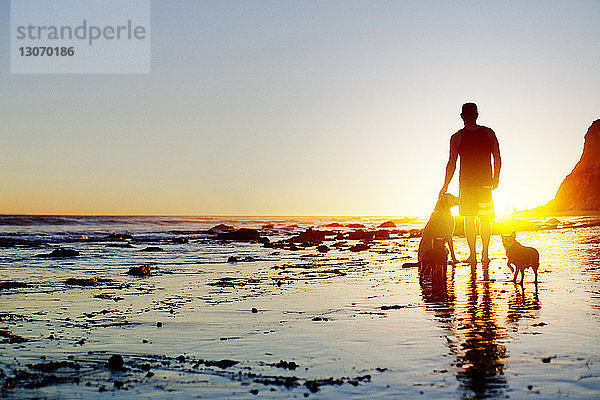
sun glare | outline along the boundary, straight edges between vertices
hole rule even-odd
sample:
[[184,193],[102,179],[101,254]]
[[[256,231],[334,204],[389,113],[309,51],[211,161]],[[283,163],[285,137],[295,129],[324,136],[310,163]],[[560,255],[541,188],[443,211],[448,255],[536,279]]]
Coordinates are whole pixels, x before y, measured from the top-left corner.
[[497,217],[505,216],[506,215],[518,211],[518,207],[514,200],[516,198],[510,195],[507,191],[496,190],[493,194],[493,198],[495,213]]
[[545,198],[544,196],[534,192],[525,187],[522,188],[514,186],[509,188],[496,189],[493,193],[493,198],[496,217],[501,217],[520,211],[529,210],[543,205],[552,198]]

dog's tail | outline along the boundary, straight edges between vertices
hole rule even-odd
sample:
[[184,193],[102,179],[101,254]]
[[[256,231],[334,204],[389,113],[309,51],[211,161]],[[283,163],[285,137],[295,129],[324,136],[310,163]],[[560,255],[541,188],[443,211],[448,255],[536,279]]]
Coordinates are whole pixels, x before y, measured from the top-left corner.
[[412,262],[410,263],[404,263],[402,266],[402,268],[408,268],[419,267],[420,265],[420,263],[418,262]]

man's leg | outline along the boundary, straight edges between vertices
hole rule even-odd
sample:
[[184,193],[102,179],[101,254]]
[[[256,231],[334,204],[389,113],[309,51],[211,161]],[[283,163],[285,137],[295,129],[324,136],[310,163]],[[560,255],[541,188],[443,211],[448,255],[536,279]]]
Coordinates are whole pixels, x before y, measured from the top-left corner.
[[464,216],[464,228],[465,234],[469,248],[470,254],[466,262],[472,263],[476,263],[476,231],[475,216]]
[[478,194],[478,213],[480,224],[480,232],[483,246],[482,255],[482,263],[490,263],[489,254],[489,245],[491,233],[491,221],[495,216],[494,212],[491,187],[483,187]]
[[482,240],[483,247],[482,254],[482,263],[489,263],[490,259],[489,258],[489,245],[491,234],[491,223],[489,219],[482,219],[480,216],[480,232]]
[[469,257],[464,261],[471,264],[476,264],[476,236],[477,232],[476,221],[476,216],[478,213],[478,207],[477,188],[464,187],[460,187],[459,192],[459,214],[464,217],[464,232],[470,251]]

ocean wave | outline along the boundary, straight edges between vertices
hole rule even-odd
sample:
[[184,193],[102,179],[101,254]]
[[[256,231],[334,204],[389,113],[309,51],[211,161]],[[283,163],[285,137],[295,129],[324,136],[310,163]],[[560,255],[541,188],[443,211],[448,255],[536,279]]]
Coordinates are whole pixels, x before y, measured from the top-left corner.
[[26,226],[37,225],[71,225],[80,223],[77,217],[55,216],[29,215],[0,215],[0,225]]

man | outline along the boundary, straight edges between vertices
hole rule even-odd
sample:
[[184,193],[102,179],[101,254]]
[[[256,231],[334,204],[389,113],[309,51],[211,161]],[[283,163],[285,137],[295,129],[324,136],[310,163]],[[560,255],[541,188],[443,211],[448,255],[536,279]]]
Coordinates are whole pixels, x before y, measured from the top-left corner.
[[[476,238],[477,234],[476,217],[480,223],[480,233],[483,245],[482,256],[482,263],[489,263],[489,244],[491,233],[491,225],[490,220],[495,217],[492,199],[492,190],[496,189],[498,185],[501,166],[501,160],[498,141],[493,130],[477,124],[478,112],[476,104],[472,103],[467,103],[462,106],[461,118],[464,122],[464,128],[453,135],[450,140],[450,154],[446,169],[444,184],[440,192],[440,196],[446,193],[455,171],[457,159],[460,155],[459,186],[459,212],[464,218],[464,228],[470,252],[467,262],[473,264],[477,264],[476,251]],[[491,159],[493,155],[493,170]]]

